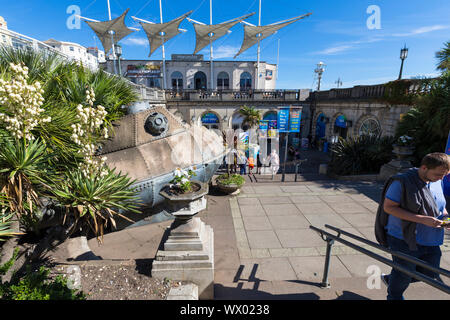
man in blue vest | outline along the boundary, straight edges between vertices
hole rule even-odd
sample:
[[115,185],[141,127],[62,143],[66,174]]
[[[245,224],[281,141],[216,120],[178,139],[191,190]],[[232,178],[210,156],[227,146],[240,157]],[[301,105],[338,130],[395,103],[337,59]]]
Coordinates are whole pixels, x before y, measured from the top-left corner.
[[[378,242],[394,251],[398,251],[420,259],[435,267],[439,267],[441,256],[440,244],[442,246],[444,236],[443,219],[447,218],[446,203],[443,191],[443,179],[450,171],[450,157],[444,153],[431,153],[424,157],[419,168],[413,168],[404,173],[392,177],[386,182],[383,192],[382,201],[378,209],[375,227],[375,234]],[[393,268],[390,275],[382,275],[382,279],[388,286],[388,300],[403,300],[403,294],[411,282],[417,281],[409,276]],[[436,279],[440,279],[438,275],[428,270],[418,267],[414,264],[393,256],[393,262],[413,271],[417,271]]]

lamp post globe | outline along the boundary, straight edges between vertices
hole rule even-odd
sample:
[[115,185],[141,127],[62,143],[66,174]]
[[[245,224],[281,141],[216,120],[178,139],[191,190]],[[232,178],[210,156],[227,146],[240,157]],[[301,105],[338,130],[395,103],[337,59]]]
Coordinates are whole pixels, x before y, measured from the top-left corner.
[[322,75],[325,70],[326,63],[320,62],[317,64],[317,68],[313,71],[318,74],[318,87],[317,91],[320,91],[320,87]]
[[399,76],[398,80],[401,80],[402,76],[404,61],[407,58],[409,49],[407,47],[406,49],[406,44],[404,48],[401,49],[400,54],[400,58],[402,61]]

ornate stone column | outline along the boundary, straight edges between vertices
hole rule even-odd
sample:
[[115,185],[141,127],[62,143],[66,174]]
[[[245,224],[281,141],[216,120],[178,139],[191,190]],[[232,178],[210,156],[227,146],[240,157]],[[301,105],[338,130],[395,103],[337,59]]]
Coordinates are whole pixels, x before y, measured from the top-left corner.
[[152,266],[152,277],[162,279],[166,278],[178,281],[186,281],[195,283],[198,287],[199,299],[203,300],[214,298],[214,238],[213,229],[202,221],[197,217],[193,217],[200,211],[206,209],[206,205],[207,201],[205,196],[208,192],[208,184],[197,181],[190,181],[193,185],[199,187],[197,191],[185,194],[174,194],[167,186],[162,189],[160,193],[166,200],[168,211],[176,218],[164,235],[162,239],[166,239],[158,251]]

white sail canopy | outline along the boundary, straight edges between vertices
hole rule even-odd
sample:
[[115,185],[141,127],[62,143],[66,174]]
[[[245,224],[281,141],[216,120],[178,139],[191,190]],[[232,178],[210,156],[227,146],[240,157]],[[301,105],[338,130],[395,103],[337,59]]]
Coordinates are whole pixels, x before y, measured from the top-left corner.
[[192,13],[192,10],[183,15],[169,22],[156,24],[141,22],[140,23],[147,35],[150,45],[150,52],[149,56],[151,56],[155,50],[161,46],[166,42],[182,32],[178,29],[180,24],[186,17]]
[[85,21],[93,30],[99,38],[103,46],[105,53],[109,51],[112,47],[111,31],[115,32],[114,33],[114,43],[116,43],[134,31],[126,27],[124,21],[125,17],[129,10],[128,8],[122,15],[117,18],[112,20],[96,22],[90,21]]
[[299,20],[311,15],[311,13],[307,13],[309,14],[304,15],[294,18],[288,20],[284,22],[280,22],[269,25],[263,26],[254,26],[244,25],[244,39],[240,49],[238,53],[233,57],[235,58],[242,53],[254,45],[258,42],[272,35],[284,27]]
[[204,25],[195,23],[194,27],[196,34],[196,45],[194,53],[195,54],[197,53],[209,44],[214,41],[225,35],[228,31],[231,28],[238,23],[249,17],[255,13],[251,13],[241,17],[225,22],[219,24],[211,25]]

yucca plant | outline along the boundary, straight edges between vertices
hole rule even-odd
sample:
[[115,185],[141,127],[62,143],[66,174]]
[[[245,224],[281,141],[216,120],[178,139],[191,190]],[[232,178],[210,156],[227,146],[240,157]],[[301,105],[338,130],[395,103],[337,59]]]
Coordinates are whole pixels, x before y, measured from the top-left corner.
[[26,227],[31,228],[38,222],[34,213],[41,204],[38,194],[44,191],[47,179],[51,179],[52,174],[48,164],[49,155],[45,151],[45,145],[38,139],[30,142],[28,145],[24,139],[16,143],[6,140],[2,142],[0,150],[0,180],[1,192],[5,194],[8,200],[8,204],[11,212],[14,212],[21,221]]
[[8,200],[7,198],[4,194],[0,193],[0,241],[5,241],[7,237],[8,238],[16,236],[22,234],[18,232],[17,232],[11,228],[12,222],[13,217],[14,219],[14,213],[9,211]]
[[66,173],[64,181],[54,185],[52,189],[52,196],[65,210],[64,224],[69,216],[74,219],[75,222],[69,230],[70,234],[82,227],[89,226],[101,244],[103,240],[104,230],[110,225],[116,229],[115,217],[119,217],[127,220],[133,222],[118,211],[127,211],[137,213],[139,207],[138,198],[135,191],[131,189],[132,184],[135,182],[125,175],[115,173],[113,170],[107,169],[107,174],[103,175],[99,175],[91,174],[87,176],[80,170],[69,172]]
[[332,159],[329,165],[331,171],[336,174],[343,175],[352,175],[370,173],[378,173],[382,165],[388,162],[392,159],[392,145],[395,140],[393,137],[383,137],[372,135],[361,135],[344,139],[340,137],[338,142],[332,146],[331,150],[332,154]]

